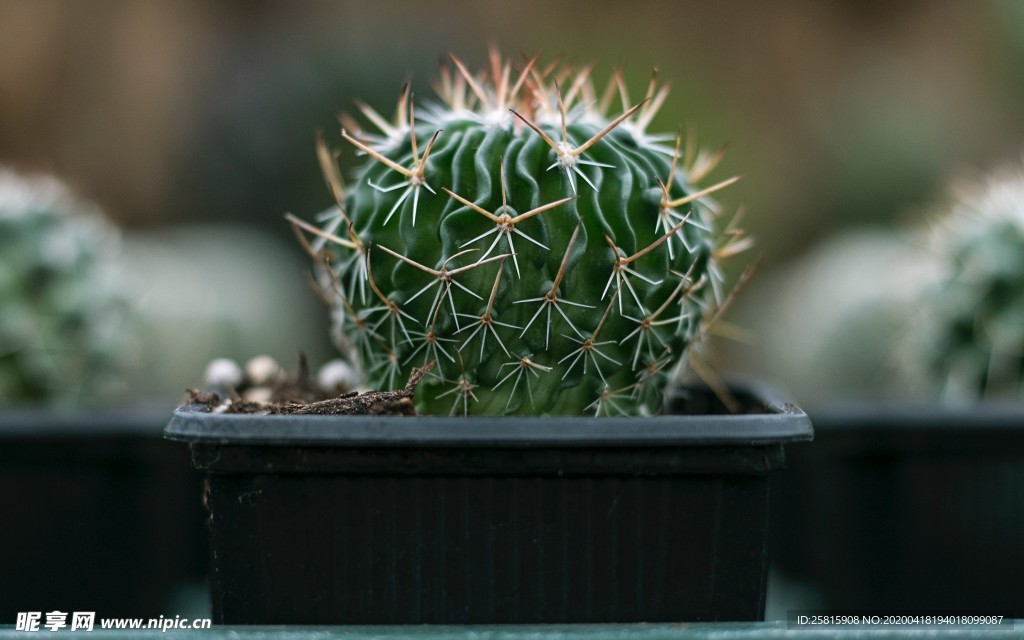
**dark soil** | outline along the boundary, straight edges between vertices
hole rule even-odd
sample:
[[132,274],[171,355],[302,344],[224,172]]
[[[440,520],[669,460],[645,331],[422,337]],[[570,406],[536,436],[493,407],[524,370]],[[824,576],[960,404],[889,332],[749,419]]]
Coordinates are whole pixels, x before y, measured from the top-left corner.
[[403,389],[391,391],[348,392],[336,397],[323,397],[323,393],[318,391],[309,373],[305,358],[300,358],[299,369],[294,375],[283,376],[270,386],[270,401],[265,403],[243,400],[237,389],[228,389],[225,399],[215,392],[193,389],[187,390],[186,403],[204,405],[211,411],[235,414],[253,414],[266,415],[277,414],[300,415],[416,415],[413,398],[417,386],[432,368],[432,364],[414,370]]

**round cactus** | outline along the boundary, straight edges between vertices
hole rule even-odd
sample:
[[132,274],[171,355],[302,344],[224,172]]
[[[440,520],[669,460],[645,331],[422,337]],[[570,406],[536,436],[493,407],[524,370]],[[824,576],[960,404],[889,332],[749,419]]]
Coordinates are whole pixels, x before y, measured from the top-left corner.
[[124,380],[119,374],[125,343],[123,331],[127,305],[116,289],[112,259],[119,246],[118,233],[93,206],[76,200],[63,185],[49,177],[26,178],[7,170],[0,170],[0,403],[96,404],[110,399],[121,390]]
[[936,226],[935,249],[945,262],[945,275],[927,291],[919,306],[922,316],[913,351],[914,368],[928,373],[927,378],[948,400],[972,400],[984,397],[1005,397],[1024,398],[1024,170],[1017,168],[993,176],[984,184],[963,185]]
[[416,109],[408,85],[401,95],[393,121],[362,104],[359,108],[379,132],[363,132],[347,117],[340,135],[363,157],[350,186],[344,189],[333,155],[321,141],[319,152],[337,206],[321,215],[319,227],[290,217],[308,251],[324,264],[321,283],[334,309],[336,337],[375,388],[396,388],[412,366],[436,363],[416,395],[417,409],[430,413],[514,414],[642,414],[659,412],[666,383],[702,334],[704,322],[726,296],[718,259],[741,250],[749,241],[731,225],[716,232],[714,193],[734,182],[735,178],[702,188],[697,186],[721,159],[721,153],[698,152],[678,135],[650,135],[646,129],[668,94],[652,80],[646,99],[631,104],[620,74],[616,73],[598,98],[587,67],[576,73],[555,64],[542,69],[534,58],[516,66],[492,53],[490,73],[474,75],[454,56],[434,87],[440,100]]

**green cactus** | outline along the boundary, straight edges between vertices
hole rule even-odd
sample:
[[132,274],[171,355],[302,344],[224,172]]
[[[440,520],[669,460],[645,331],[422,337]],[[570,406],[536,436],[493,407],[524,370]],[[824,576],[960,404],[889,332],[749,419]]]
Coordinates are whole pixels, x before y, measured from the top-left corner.
[[928,372],[932,388],[939,389],[947,400],[974,400],[984,397],[1024,398],[1024,170],[1017,168],[992,177],[984,184],[963,185],[937,225],[935,250],[943,258],[945,274],[926,293],[919,306],[922,315],[913,350],[916,369]]
[[123,327],[127,305],[116,289],[111,260],[119,245],[118,233],[91,205],[76,200],[62,184],[48,177],[28,178],[0,169],[0,404],[87,405],[109,401],[125,381],[118,375],[124,350]]
[[704,331],[703,322],[726,296],[719,260],[744,248],[749,240],[733,227],[715,232],[713,193],[735,181],[735,177],[703,189],[696,186],[718,163],[722,153],[697,152],[689,141],[681,151],[680,136],[650,135],[646,129],[668,94],[652,80],[646,100],[632,105],[618,72],[598,99],[587,68],[575,73],[555,65],[542,69],[533,58],[516,68],[492,52],[490,74],[473,76],[455,56],[434,87],[441,101],[416,109],[407,85],[391,122],[364,104],[359,107],[380,133],[361,133],[351,119],[343,119],[342,136],[363,158],[350,187],[344,190],[333,156],[321,142],[320,157],[337,205],[320,217],[320,227],[289,217],[310,254],[327,262],[320,281],[333,306],[337,340],[376,388],[396,388],[411,367],[435,361],[435,369],[417,391],[417,408],[424,413],[521,414],[642,414],[659,412],[666,383]]

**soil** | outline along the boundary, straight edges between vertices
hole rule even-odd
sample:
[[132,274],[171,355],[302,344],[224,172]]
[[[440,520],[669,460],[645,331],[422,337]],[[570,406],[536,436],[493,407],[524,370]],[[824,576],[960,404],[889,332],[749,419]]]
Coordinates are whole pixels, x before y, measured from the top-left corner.
[[247,400],[243,397],[254,388],[228,389],[223,395],[212,391],[193,389],[187,390],[185,403],[205,406],[212,412],[238,414],[337,415],[416,415],[413,398],[417,386],[432,368],[432,364],[414,370],[403,389],[391,391],[346,392],[334,397],[324,397],[324,393],[318,389],[310,374],[305,358],[300,356],[299,369],[293,374],[282,375],[262,389],[269,398],[267,402]]

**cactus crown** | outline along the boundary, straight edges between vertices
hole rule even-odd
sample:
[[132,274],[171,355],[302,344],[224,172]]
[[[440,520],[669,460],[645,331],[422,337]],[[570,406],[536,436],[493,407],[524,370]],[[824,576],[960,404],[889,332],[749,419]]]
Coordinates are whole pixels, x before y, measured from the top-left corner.
[[75,200],[65,187],[50,177],[26,178],[7,170],[0,170],[0,403],[96,404],[112,399],[125,383],[120,373],[124,353],[122,332],[128,306],[116,288],[111,260],[119,245],[117,230],[91,205]]
[[987,397],[1024,398],[1024,229],[1024,170],[1018,167],[990,177],[985,184],[963,185],[937,227],[935,247],[944,264],[945,274],[926,294],[919,308],[924,309],[923,328],[913,350],[918,370],[927,371],[934,387],[950,400],[971,400]]
[[363,103],[358,107],[377,131],[365,131],[345,116],[341,135],[363,158],[346,190],[333,155],[320,140],[319,155],[337,205],[321,215],[317,226],[289,216],[301,242],[321,267],[318,280],[333,310],[336,340],[376,388],[396,388],[409,368],[434,361],[436,367],[417,393],[417,409],[431,413],[523,414],[642,414],[659,412],[665,386],[727,295],[719,260],[745,248],[750,241],[732,224],[716,232],[717,206],[710,196],[736,179],[698,188],[723,155],[697,151],[691,135],[684,146],[679,135],[651,135],[647,128],[669,93],[652,78],[645,99],[633,104],[618,71],[598,96],[587,66],[577,72],[556,63],[542,68],[535,57],[516,66],[492,52],[488,73],[474,75],[453,55],[434,86],[439,100],[417,108],[407,84],[391,121]]

